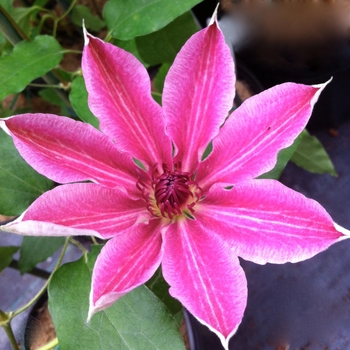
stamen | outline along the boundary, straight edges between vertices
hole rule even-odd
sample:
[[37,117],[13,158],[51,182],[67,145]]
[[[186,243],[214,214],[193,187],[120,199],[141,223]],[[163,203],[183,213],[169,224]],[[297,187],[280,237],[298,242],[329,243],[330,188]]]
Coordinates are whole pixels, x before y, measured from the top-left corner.
[[167,166],[163,164],[163,174],[160,175],[156,164],[151,171],[152,176],[139,170],[139,178],[137,184],[137,188],[141,191],[146,203],[147,208],[154,216],[162,216],[172,220],[174,217],[182,215],[184,211],[189,211],[192,215],[194,211],[193,207],[201,197],[202,191],[195,181],[191,180],[191,176],[189,173],[181,171],[181,163],[179,162],[174,164],[173,170],[169,170]]

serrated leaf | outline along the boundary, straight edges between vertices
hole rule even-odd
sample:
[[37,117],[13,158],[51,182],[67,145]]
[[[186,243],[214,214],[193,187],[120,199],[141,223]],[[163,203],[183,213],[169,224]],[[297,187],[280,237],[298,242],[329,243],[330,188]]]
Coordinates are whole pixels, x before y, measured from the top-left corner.
[[143,60],[150,65],[155,65],[167,62],[170,63],[175,59],[175,57],[188,38],[196,32],[198,28],[190,12],[187,12],[180,16],[159,31],[143,36],[135,38],[138,51]]
[[91,112],[88,106],[88,95],[83,77],[79,76],[73,80],[71,87],[71,91],[69,97],[71,103],[75,111],[81,120],[92,125],[93,126],[98,129],[99,127],[99,121]]
[[11,138],[1,130],[0,131],[0,209],[0,213],[4,215],[11,216],[20,215],[34,200],[53,186],[53,182],[38,173],[25,162],[16,149]]
[[277,158],[277,162],[274,168],[268,172],[260,176],[259,175],[259,179],[278,179],[281,175],[289,160],[290,160],[298,146],[303,136],[303,131],[295,140],[292,145],[287,148],[281,150],[278,154]]
[[111,35],[115,38],[123,40],[127,40],[154,32],[164,27],[176,18],[188,11],[194,6],[202,1],[200,0],[119,0],[111,0],[106,3],[103,12],[103,16]]
[[2,246],[4,247],[0,247],[0,272],[4,269],[9,266],[13,259],[13,255],[18,251],[19,247],[13,246]]
[[337,176],[334,166],[326,151],[323,146],[316,137],[312,136],[305,130],[302,134],[302,138],[298,146],[291,159],[295,164],[304,169],[310,172],[315,173],[321,174],[328,173],[334,176]]
[[97,32],[99,31],[106,26],[105,22],[97,16],[93,15],[89,7],[82,5],[76,5],[73,9],[71,14],[71,18],[74,24],[80,27],[82,27],[82,21],[84,20],[85,27],[89,30]]
[[16,45],[13,50],[9,55],[0,58],[0,100],[10,94],[21,92],[33,80],[42,76],[59,64],[63,56],[63,50],[57,41],[52,36],[37,36],[34,41],[31,42],[23,41]]
[[53,320],[61,349],[76,349],[105,350],[116,349],[120,350],[141,349],[184,350],[184,345],[176,323],[160,300],[146,287],[142,286],[127,294],[107,309],[94,315],[89,323],[86,322],[88,310],[92,269],[99,250],[95,245],[89,255],[87,264],[83,258],[73,263],[63,265],[54,275],[49,286],[49,307]]
[[65,237],[42,237],[24,236],[20,249],[19,269],[22,275],[23,274],[30,271],[39,263],[47,259],[63,245],[65,241]]

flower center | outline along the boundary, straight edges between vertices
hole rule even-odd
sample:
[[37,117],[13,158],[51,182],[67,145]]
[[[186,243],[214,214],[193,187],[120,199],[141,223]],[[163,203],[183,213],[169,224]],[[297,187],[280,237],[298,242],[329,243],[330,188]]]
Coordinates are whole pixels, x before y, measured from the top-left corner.
[[168,216],[171,218],[172,215],[181,215],[182,211],[181,208],[182,206],[192,194],[189,188],[188,182],[190,181],[189,176],[176,171],[172,172],[166,171],[154,181],[155,185],[154,194],[157,205],[161,212],[162,216]]
[[142,192],[143,196],[147,203],[147,209],[155,216],[160,216],[171,219],[184,213],[191,214],[195,213],[193,208],[200,198],[202,193],[202,191],[196,182],[192,181],[189,173],[181,172],[181,163],[176,163],[173,170],[169,170],[167,166],[163,164],[163,172],[160,176],[156,166],[155,165],[154,170],[150,171],[151,174],[140,174],[137,185],[138,189]]

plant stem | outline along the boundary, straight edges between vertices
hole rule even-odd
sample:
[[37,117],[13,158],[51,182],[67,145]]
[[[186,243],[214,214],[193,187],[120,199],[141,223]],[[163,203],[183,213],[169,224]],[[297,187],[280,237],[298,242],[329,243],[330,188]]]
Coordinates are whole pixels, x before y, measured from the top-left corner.
[[[50,277],[50,273],[42,269],[40,269],[35,267],[30,271],[27,272],[32,275],[46,280],[47,279]],[[14,259],[13,259],[9,266],[7,267],[13,268],[19,270],[18,263],[18,261]]]
[[93,244],[98,245],[98,243],[97,239],[93,236],[91,236],[91,241],[92,239]]
[[70,237],[67,237],[64,245],[62,249],[61,253],[55,266],[52,272],[42,288],[41,289],[34,297],[34,298],[21,308],[17,310],[10,315],[10,320],[27,309],[35,303],[41,296],[45,291],[52,278],[52,277],[55,272],[59,267],[65,254],[65,253],[70,241]]
[[18,43],[23,40],[29,40],[25,33],[22,30],[12,18],[5,10],[0,4],[0,30],[10,43],[14,46]]
[[58,338],[57,337],[51,341],[43,346],[37,349],[38,350],[49,350],[53,348],[59,344]]
[[66,49],[62,52],[65,54],[82,54],[82,52],[83,51],[79,50]]
[[58,0],[58,3],[60,3],[62,7],[65,11],[64,14],[54,21],[53,36],[56,37],[58,23],[68,15],[72,10],[76,4],[77,0],[72,0],[68,7],[66,5],[65,7],[66,3],[64,0]]
[[88,252],[86,248],[85,250],[85,248],[80,242],[76,240],[71,237],[69,239],[71,243],[75,245],[81,250],[84,255],[86,255]]
[[2,326],[5,331],[7,335],[11,345],[13,349],[14,350],[19,350],[18,345],[15,338],[10,322],[11,321],[9,321],[2,325]]
[[32,87],[47,88],[59,89],[63,89],[62,85],[54,85],[44,84],[34,83],[30,83],[28,86]]

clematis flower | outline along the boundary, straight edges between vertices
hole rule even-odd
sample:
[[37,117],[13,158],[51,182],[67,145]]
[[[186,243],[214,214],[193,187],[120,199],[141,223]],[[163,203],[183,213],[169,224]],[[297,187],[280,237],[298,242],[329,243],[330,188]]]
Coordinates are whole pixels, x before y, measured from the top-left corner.
[[[89,316],[109,306],[125,294],[147,281],[161,264],[164,277],[170,286],[170,294],[179,300],[190,312],[219,336],[225,348],[241,322],[247,301],[247,282],[238,257],[260,264],[294,262],[307,259],[344,238],[348,232],[334,223],[325,210],[317,203],[273,180],[256,179],[274,167],[279,150],[289,146],[305,126],[324,85],[310,86],[288,83],[277,86],[247,100],[226,119],[232,106],[235,90],[234,64],[217,23],[213,21],[210,26],[193,35],[178,54],[165,80],[162,108],[151,98],[148,72],[131,54],[86,33],[82,67],[89,96],[89,107],[100,122],[100,131],[87,124],[49,114],[27,114],[15,116],[2,121],[2,126],[12,137],[17,148],[25,160],[40,173],[62,185],[40,196],[17,221],[6,226],[6,230],[25,235],[92,235],[108,240],[97,259],[93,272]],[[211,140],[213,148],[209,156],[203,156]]]

